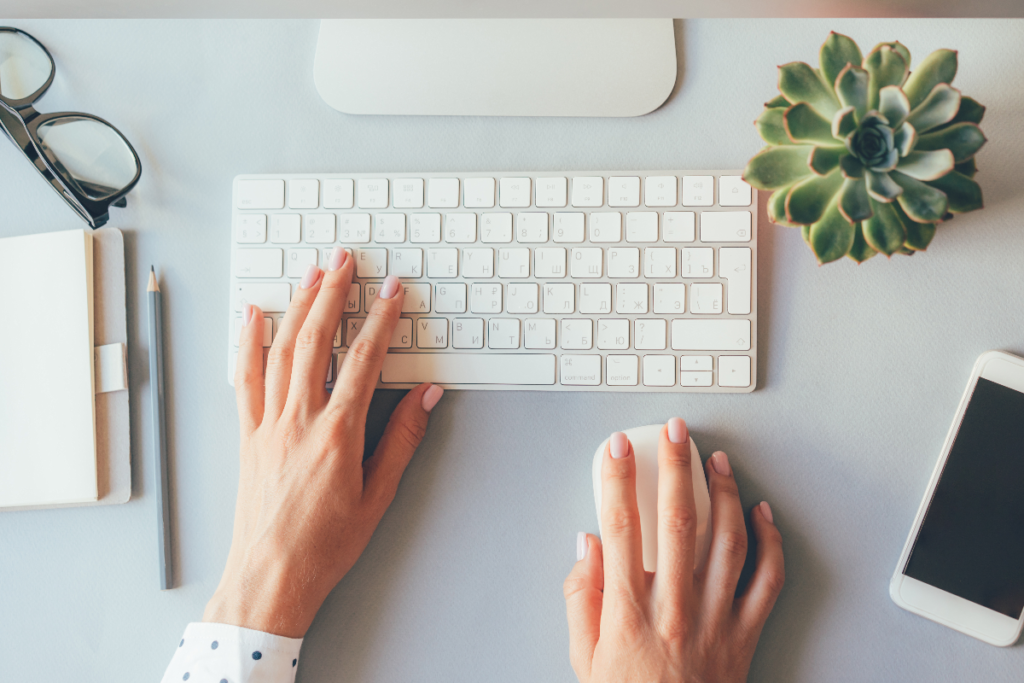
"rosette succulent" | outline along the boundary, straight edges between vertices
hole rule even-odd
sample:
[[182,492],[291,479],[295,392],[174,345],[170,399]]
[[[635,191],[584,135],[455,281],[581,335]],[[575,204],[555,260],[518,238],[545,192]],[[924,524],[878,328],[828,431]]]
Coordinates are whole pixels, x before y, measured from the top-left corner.
[[976,170],[974,156],[986,140],[979,127],[985,108],[950,85],[957,71],[957,52],[949,50],[935,50],[911,73],[909,50],[898,42],[879,44],[865,57],[851,38],[832,32],[822,46],[817,70],[802,61],[779,66],[779,96],[767,104],[755,123],[767,146],[749,161],[742,177],[750,184],[762,190],[775,190],[768,202],[768,215],[775,224],[802,228],[803,236],[821,264],[847,256],[860,263],[878,253],[910,255],[927,247],[935,233],[937,223],[983,206],[981,187],[973,180]]

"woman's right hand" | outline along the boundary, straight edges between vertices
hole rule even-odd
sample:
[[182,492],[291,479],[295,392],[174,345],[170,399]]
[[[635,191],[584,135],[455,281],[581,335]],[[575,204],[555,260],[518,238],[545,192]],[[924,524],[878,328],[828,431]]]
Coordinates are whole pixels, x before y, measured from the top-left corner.
[[694,572],[696,525],[688,432],[684,421],[673,417],[661,431],[658,456],[658,559],[655,573],[643,571],[640,523],[636,497],[635,462],[632,447],[622,432],[612,434],[602,467],[602,524],[604,543],[595,536],[580,533],[577,562],[565,583],[572,665],[581,683],[735,683],[745,681],[760,633],[785,581],[781,537],[767,502],[755,506],[751,514],[757,545],[757,566],[745,592],[735,595],[747,548],[747,536],[737,486],[725,453],[716,451],[706,463],[712,510],[712,538],[708,560],[699,572]]

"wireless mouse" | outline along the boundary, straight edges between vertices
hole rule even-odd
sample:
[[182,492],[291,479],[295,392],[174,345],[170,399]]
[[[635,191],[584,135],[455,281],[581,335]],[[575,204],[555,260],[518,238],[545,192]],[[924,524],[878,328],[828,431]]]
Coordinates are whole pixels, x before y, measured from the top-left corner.
[[[658,442],[663,425],[657,424],[623,430],[632,445],[636,464],[636,487],[641,526],[644,570],[652,572],[656,569],[657,548]],[[695,570],[700,568],[706,559],[710,543],[710,500],[707,483],[698,450],[691,435],[690,439],[692,476],[697,515],[697,528],[695,550]],[[609,439],[605,439],[595,452],[592,469],[594,492],[599,525],[601,520],[601,500],[602,492],[601,467]]]

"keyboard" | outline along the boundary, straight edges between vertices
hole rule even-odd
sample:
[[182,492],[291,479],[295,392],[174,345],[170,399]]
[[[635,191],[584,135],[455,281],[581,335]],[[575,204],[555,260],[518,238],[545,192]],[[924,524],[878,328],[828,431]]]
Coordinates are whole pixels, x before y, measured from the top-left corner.
[[230,295],[228,332],[229,382],[233,382],[243,303],[257,304],[264,313],[264,347],[270,346],[293,294],[309,263],[325,267],[334,249],[349,249],[357,270],[334,341],[334,359],[325,381],[330,388],[388,273],[400,277],[405,290],[404,307],[379,379],[379,388],[409,388],[427,380],[447,388],[495,390],[750,393],[756,385],[757,193],[734,171],[624,171],[620,172],[538,172],[239,175],[233,182]]

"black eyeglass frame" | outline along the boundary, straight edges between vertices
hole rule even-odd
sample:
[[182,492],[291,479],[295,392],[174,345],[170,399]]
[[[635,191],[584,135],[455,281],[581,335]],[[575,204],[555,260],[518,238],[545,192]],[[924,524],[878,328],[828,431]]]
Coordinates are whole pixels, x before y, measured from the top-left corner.
[[[127,203],[126,196],[136,185],[141,175],[142,167],[137,153],[125,136],[114,126],[100,117],[78,112],[61,112],[41,114],[32,105],[44,95],[52,83],[56,72],[56,67],[52,55],[41,43],[28,33],[13,27],[0,26],[0,32],[10,32],[19,34],[31,40],[43,51],[50,63],[50,73],[45,83],[36,91],[27,97],[16,100],[0,96],[0,128],[25,155],[37,170],[50,185],[93,229],[100,228],[109,221],[109,206],[125,207]],[[86,196],[65,174],[43,151],[41,139],[38,134],[39,127],[47,122],[70,117],[94,120],[110,128],[121,138],[133,155],[136,167],[136,175],[126,186],[110,196],[98,200]]]

